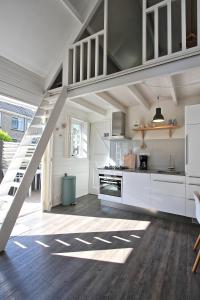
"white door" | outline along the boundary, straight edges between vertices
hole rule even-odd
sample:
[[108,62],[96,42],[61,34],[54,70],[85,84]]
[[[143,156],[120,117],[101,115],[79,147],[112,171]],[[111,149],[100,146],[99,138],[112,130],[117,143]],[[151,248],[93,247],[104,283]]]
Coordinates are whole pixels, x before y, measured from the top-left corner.
[[186,175],[188,176],[195,177],[200,177],[200,124],[197,124],[193,125],[187,125],[186,128]]
[[98,168],[104,167],[108,162],[109,161],[110,151],[110,142],[107,140],[103,139],[104,133],[110,133],[110,131],[111,125],[109,120],[106,121],[93,123],[91,124],[90,141],[90,156],[89,154],[90,162],[89,183],[89,193],[94,194],[98,194],[99,184],[98,172]]

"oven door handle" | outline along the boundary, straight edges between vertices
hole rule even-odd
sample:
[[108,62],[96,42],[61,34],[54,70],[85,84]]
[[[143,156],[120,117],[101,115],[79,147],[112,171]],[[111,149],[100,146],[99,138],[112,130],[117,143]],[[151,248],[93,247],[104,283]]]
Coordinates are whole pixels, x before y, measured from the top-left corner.
[[103,176],[99,176],[100,179],[108,180],[112,180],[113,182],[113,180],[122,181],[122,177],[111,177]]

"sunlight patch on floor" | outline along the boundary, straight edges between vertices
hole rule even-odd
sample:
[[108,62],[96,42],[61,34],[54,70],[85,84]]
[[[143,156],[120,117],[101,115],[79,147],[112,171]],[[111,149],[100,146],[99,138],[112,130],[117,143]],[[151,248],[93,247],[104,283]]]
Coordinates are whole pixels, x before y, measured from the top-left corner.
[[[39,235],[62,234],[81,233],[100,232],[104,232],[127,231],[140,231],[146,230],[149,225],[150,225],[150,221],[138,220],[123,219],[113,218],[106,218],[86,216],[69,215],[55,214],[43,214],[43,218],[39,220],[40,226],[32,229],[25,235]],[[46,227],[47,222],[55,225],[53,226]]]
[[131,253],[133,249],[134,248],[123,248],[119,249],[115,249],[97,250],[84,251],[74,252],[54,253],[51,254],[57,256],[62,256],[67,257],[84,259],[101,261],[104,262],[108,262],[115,263],[124,264]]
[[28,247],[23,244],[17,241],[14,241],[14,244],[23,249],[28,249],[26,248]]

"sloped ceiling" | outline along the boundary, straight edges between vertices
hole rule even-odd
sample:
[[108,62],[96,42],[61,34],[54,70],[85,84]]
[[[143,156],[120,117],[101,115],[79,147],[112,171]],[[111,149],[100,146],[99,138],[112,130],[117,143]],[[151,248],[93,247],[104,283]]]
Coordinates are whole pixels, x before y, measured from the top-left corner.
[[[0,0],[0,55],[10,60],[43,77],[47,76],[67,43],[71,43],[81,28],[81,24],[60,0]],[[86,0],[71,0],[72,4],[77,9],[83,20],[86,16],[92,5],[94,5],[96,1]]]
[[[85,20],[93,7],[94,7],[98,0],[68,0],[72,5],[79,13],[79,15],[83,18],[81,19]],[[66,0],[62,0],[64,1]]]

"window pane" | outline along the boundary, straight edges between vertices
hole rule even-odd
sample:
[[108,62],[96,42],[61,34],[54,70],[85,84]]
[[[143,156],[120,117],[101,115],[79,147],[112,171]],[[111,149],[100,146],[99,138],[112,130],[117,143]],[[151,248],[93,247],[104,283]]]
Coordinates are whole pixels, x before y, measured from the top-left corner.
[[24,118],[22,118],[12,117],[11,124],[11,128],[17,130],[24,131],[25,127],[25,122]]
[[18,119],[14,117],[12,117],[11,124],[11,128],[14,129],[18,129]]
[[18,130],[23,131],[24,131],[24,118],[18,118]]
[[82,124],[76,121],[72,121],[71,128],[71,155],[74,156],[80,157],[81,156],[81,152],[82,136]]

